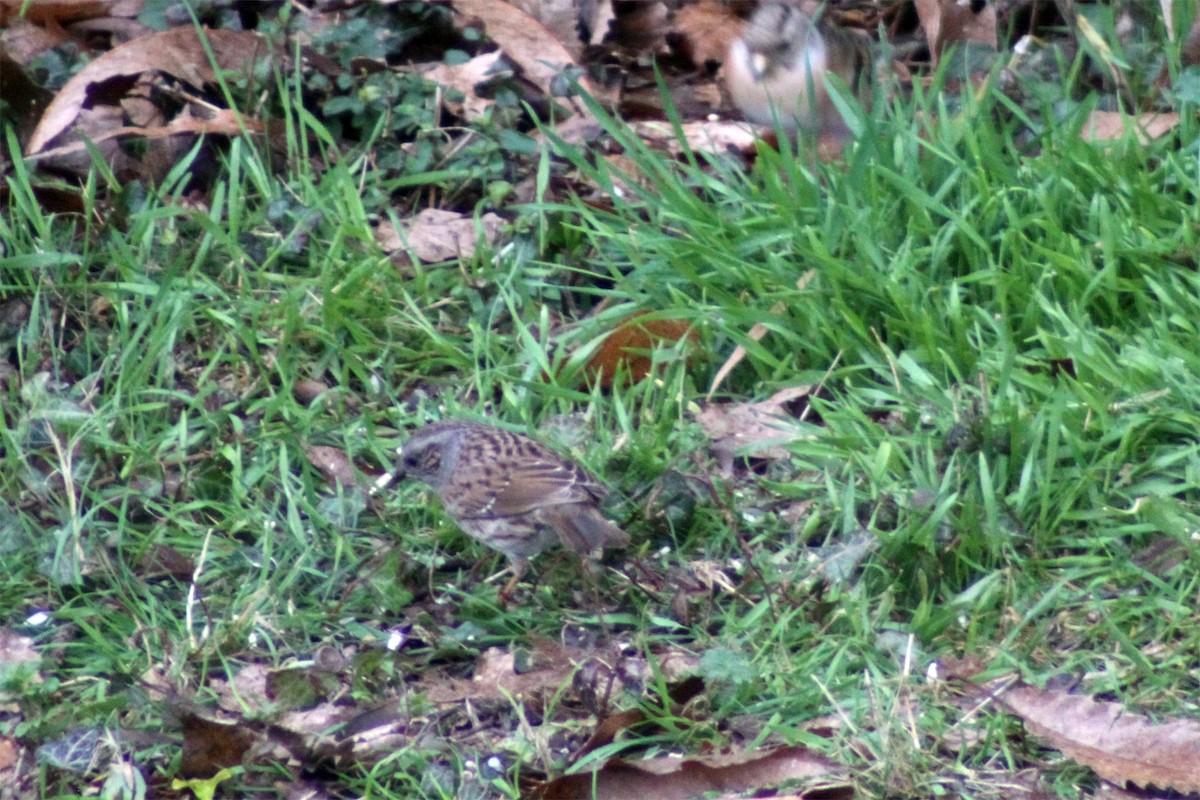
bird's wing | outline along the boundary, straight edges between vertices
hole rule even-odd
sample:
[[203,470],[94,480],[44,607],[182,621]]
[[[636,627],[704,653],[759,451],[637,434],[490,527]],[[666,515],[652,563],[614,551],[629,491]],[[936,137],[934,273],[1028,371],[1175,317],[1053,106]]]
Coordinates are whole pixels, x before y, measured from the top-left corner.
[[528,513],[542,507],[573,503],[596,502],[606,495],[605,488],[581,468],[558,459],[548,460],[533,459],[515,464],[508,471],[502,486],[495,493],[495,498],[490,510],[493,514],[505,516]]

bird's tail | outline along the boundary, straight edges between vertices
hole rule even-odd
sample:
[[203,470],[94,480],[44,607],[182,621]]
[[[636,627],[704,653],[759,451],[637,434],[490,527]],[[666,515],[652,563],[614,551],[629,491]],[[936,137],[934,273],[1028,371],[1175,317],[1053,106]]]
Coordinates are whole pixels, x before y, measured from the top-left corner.
[[619,548],[627,546],[630,542],[630,538],[626,532],[604,517],[595,508],[566,505],[542,510],[543,520],[555,529],[565,548],[581,554],[589,553],[600,548]]

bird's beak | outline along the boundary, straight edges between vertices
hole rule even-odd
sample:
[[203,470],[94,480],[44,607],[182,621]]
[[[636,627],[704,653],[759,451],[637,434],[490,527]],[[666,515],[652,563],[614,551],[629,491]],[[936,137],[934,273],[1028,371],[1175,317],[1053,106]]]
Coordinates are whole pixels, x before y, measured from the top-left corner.
[[388,486],[394,482],[402,481],[405,477],[405,470],[403,469],[402,452],[402,448],[398,448],[396,452],[396,459],[391,471],[383,473],[376,478],[369,491],[369,495],[373,496],[384,490]]

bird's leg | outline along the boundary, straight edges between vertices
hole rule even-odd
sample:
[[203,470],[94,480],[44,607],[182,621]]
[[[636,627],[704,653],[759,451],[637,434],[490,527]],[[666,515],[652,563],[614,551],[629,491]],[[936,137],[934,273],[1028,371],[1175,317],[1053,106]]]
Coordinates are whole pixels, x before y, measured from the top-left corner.
[[510,568],[512,572],[512,576],[499,593],[498,600],[502,608],[507,606],[518,583],[526,570],[528,563],[528,559],[516,558],[511,561]]

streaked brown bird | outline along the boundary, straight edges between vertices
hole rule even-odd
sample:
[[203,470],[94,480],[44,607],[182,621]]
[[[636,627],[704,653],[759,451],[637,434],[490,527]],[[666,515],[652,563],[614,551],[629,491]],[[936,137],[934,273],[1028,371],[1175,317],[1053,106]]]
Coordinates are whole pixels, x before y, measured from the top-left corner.
[[506,600],[529,564],[529,560],[557,539],[570,551],[584,556],[598,549],[624,547],[630,542],[627,534],[601,514],[598,507],[607,490],[584,469],[531,438],[486,424],[460,420],[443,420],[418,429],[402,447],[395,479],[414,478],[428,484],[439,496],[446,511],[466,534],[508,556],[514,575],[499,595]]
[[724,68],[727,88],[732,99],[749,122],[762,125],[778,124],[787,132],[799,130],[811,133],[849,134],[845,124],[829,97],[827,83],[830,76],[835,76],[853,91],[861,94],[869,80],[873,65],[869,40],[856,32],[828,24],[823,16],[815,19],[803,11],[794,0],[769,0],[760,4],[748,21],[740,37],[732,43]]

